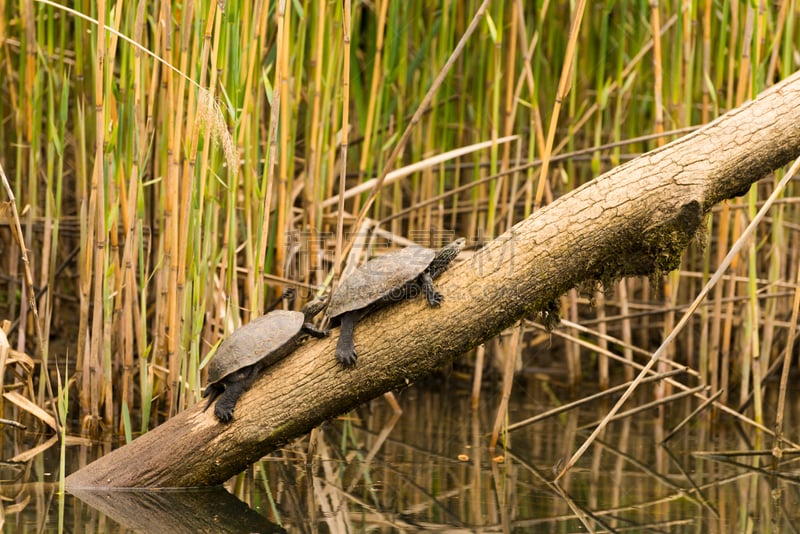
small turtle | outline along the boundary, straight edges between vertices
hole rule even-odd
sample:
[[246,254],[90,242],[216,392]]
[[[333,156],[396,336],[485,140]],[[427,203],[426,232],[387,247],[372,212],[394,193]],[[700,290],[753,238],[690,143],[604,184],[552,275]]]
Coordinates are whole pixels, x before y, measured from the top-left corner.
[[325,305],[324,299],[315,299],[307,304],[302,311],[275,310],[253,320],[235,331],[218,346],[216,353],[209,365],[208,376],[208,384],[202,396],[210,396],[205,410],[219,397],[213,412],[220,421],[227,422],[232,419],[234,408],[240,396],[253,382],[261,370],[289,355],[296,347],[302,335],[306,334],[316,337],[325,337],[328,333],[317,328],[309,322]]
[[453,259],[461,252],[465,243],[465,238],[460,238],[447,245],[437,252],[424,247],[412,246],[374,258],[356,270],[342,282],[332,296],[326,313],[334,325],[341,324],[341,330],[335,353],[338,361],[346,367],[354,365],[357,357],[354,346],[353,333],[355,325],[362,317],[386,304],[413,297],[421,292],[425,294],[430,306],[438,306],[443,300],[442,295],[435,290],[432,281],[448,268]]

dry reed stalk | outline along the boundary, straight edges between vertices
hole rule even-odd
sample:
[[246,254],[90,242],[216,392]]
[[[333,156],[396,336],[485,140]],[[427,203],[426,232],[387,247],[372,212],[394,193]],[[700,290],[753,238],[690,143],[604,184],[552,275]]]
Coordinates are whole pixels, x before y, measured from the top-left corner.
[[[629,381],[577,400],[538,414],[530,418],[510,424],[505,430],[509,433],[514,430],[530,425],[545,419],[574,409],[586,404],[611,396],[620,391],[624,390],[631,385]],[[676,376],[685,373],[688,369],[674,369],[665,373],[650,375],[642,380],[642,384],[656,382]]]
[[[763,357],[761,350],[761,335],[769,335],[771,326],[764,325],[763,333],[761,329],[762,322],[757,283],[758,270],[757,262],[756,237],[750,241],[748,249],[748,279],[749,315],[748,320],[752,329],[749,335],[749,343],[752,352],[751,361],[742,361],[752,371],[752,383],[754,419],[761,424],[765,421],[762,398],[762,377],[768,366],[768,359]],[[761,46],[764,35],[764,10],[760,8],[757,16],[750,5],[749,13],[753,11],[754,36],[752,40],[753,60],[757,65],[762,63],[762,55]],[[748,217],[753,218],[756,213],[756,203],[758,199],[758,187],[756,183],[747,196],[748,204]],[[747,98],[751,98],[764,88],[763,80],[759,79],[758,71],[754,71],[749,87]],[[756,432],[754,442],[755,448],[762,448],[764,438],[761,432]],[[773,218],[779,225],[781,206],[777,205]],[[744,389],[742,399],[747,395]],[[745,43],[748,39],[746,30]]]
[[[570,344],[565,347],[565,356],[567,367],[567,378],[570,388],[574,389],[578,386],[582,373],[581,371],[580,344]],[[562,316],[569,317],[569,321],[574,324],[579,323],[578,310],[578,302],[579,298],[578,291],[573,288],[562,298]]]
[[[517,46],[517,32],[519,28],[517,21],[520,16],[520,6],[514,2],[511,6],[510,34],[508,39],[511,44],[508,48],[504,62],[505,70],[503,77],[505,81],[505,95],[502,113],[503,136],[508,137],[514,133],[514,118],[513,111],[517,104],[514,98],[514,90],[516,82],[512,84],[516,62]],[[511,220],[503,218],[503,212],[514,213],[514,199],[518,175],[512,174],[510,185],[507,180],[502,178],[498,180],[501,187],[497,197],[507,199],[503,204],[497,203],[501,208],[498,219],[498,225],[495,230],[498,235],[512,225]],[[500,157],[500,172],[506,171],[512,166],[511,155],[511,144],[505,144],[502,148],[502,153]],[[498,87],[498,94],[502,88]],[[490,205],[494,204],[490,198]],[[518,162],[519,158],[514,162]]]
[[[339,143],[340,153],[339,157],[341,166],[339,170],[339,198],[336,223],[336,242],[334,260],[334,283],[335,285],[342,268],[342,255],[348,251],[345,246],[344,223],[344,192],[347,188],[346,184],[347,154],[350,124],[349,117],[350,89],[350,11],[351,7],[350,0],[344,0],[342,21],[343,19],[342,34],[344,51],[343,56],[342,104],[342,126]],[[350,246],[358,236],[352,236],[349,241]],[[359,220],[363,220],[362,216],[354,226],[359,227]]]
[[[319,146],[322,133],[319,123],[321,114],[321,104],[324,49],[324,33],[325,25],[320,22],[326,20],[327,3],[321,2],[318,7],[318,16],[314,23],[315,30],[312,41],[314,52],[310,58],[310,62],[313,69],[313,76],[310,86],[311,116],[308,140],[306,182],[304,190],[308,203],[311,207],[308,211],[308,232],[313,233],[321,233],[321,220],[322,210],[319,206],[324,189],[324,182],[321,178],[322,154]],[[305,282],[310,283],[312,274],[317,272],[320,267],[320,242],[312,237],[308,242],[309,275]]]
[[712,95],[716,105],[716,96],[711,94],[710,81],[712,78],[712,50],[711,46],[712,32],[712,0],[706,0],[703,2],[702,27],[702,50],[701,73],[702,80],[701,84],[701,113],[700,122],[704,124],[710,120],[712,110],[711,106],[712,102]]
[[576,52],[576,45],[586,4],[585,0],[579,0],[576,5],[572,17],[567,46],[565,51],[564,62],[561,68],[561,72],[549,123],[548,132],[541,156],[542,161],[535,194],[534,203],[537,208],[541,205],[549,170],[550,158],[553,151],[553,145],[562,103],[567,94],[573,75],[573,68]]
[[482,385],[483,372],[485,357],[485,344],[480,344],[475,350],[474,370],[472,387],[471,392],[471,406],[474,411],[478,409],[480,402],[480,393]]
[[[123,169],[118,167],[116,171],[108,173],[106,192],[102,207],[103,215],[106,219],[106,233],[107,247],[105,253],[108,273],[104,281],[104,301],[114,302],[105,306],[103,317],[103,363],[104,375],[108,377],[114,376],[115,354],[113,344],[116,340],[119,346],[124,346],[124,342],[121,338],[121,327],[123,288],[123,273],[120,257],[119,229],[120,223],[120,213],[107,214],[106,204],[118,206],[124,202],[122,191]],[[115,33],[111,33],[106,51],[108,65],[116,64],[118,38]],[[113,423],[115,402],[104,402],[104,420],[108,423]],[[108,113],[112,118],[119,115],[119,101],[112,97],[108,103]],[[104,399],[114,399],[111,379],[106,379]],[[111,26],[115,30],[119,30],[122,13],[118,9]],[[105,39],[105,33],[101,32],[100,37]],[[122,358],[124,364],[125,354]]]
[[[608,325],[606,321],[606,301],[603,291],[599,289],[595,291],[594,298],[596,308],[598,333],[599,335],[598,344],[603,352],[608,351]],[[602,391],[609,388],[610,383],[609,370],[609,359],[602,353],[598,353],[598,385]]]
[[[650,2],[650,20],[653,36],[653,115],[654,119],[653,128],[654,133],[659,134],[664,132],[664,104],[663,59],[660,27],[661,23],[660,2]],[[676,280],[673,272],[663,278],[665,301],[670,308],[674,306],[676,294],[675,287]],[[664,317],[663,336],[668,335],[674,328],[675,317],[673,312],[667,312]],[[662,399],[667,395],[666,384],[656,385],[655,393],[656,399]],[[673,347],[669,347],[665,352],[664,359],[672,361],[674,354]],[[663,428],[663,411],[658,411],[659,424],[654,425],[656,429]],[[657,367],[657,372],[664,372],[667,368],[662,360]],[[664,142],[663,136],[656,140],[657,146],[663,146]],[[645,320],[643,329],[648,327],[647,320]],[[686,16],[684,9],[684,22]]]
[[[713,307],[711,315],[709,358],[708,368],[710,375],[708,380],[713,391],[726,389],[725,383],[721,381],[721,334],[723,321],[722,308],[724,283],[715,286],[712,299]],[[715,264],[719,265],[724,258],[729,234],[730,210],[729,204],[725,202],[719,215],[719,221],[716,227],[716,238],[717,246],[716,251]]]
[[[181,372],[181,355],[178,350],[178,330],[180,307],[178,300],[178,267],[181,244],[179,234],[180,212],[180,178],[177,159],[180,155],[180,139],[176,140],[176,134],[180,127],[173,118],[171,111],[178,106],[173,70],[165,70],[161,84],[161,93],[170,110],[164,118],[163,131],[159,133],[165,150],[165,157],[163,161],[164,191],[164,263],[161,277],[162,285],[161,289],[165,302],[164,319],[160,345],[163,350],[168,372],[166,395],[169,417],[175,415],[180,410]],[[171,5],[164,3],[159,13],[161,25],[165,28],[164,54],[172,59],[173,55],[172,14]]]
[[[577,344],[594,351],[602,352],[602,349],[598,345],[559,330],[552,330],[553,335],[560,337],[567,341]],[[607,357],[634,369],[641,370],[644,366],[617,354],[612,351],[603,352]],[[688,374],[692,376],[699,376],[696,370],[666,359],[667,364],[675,369],[681,369]],[[563,326],[568,326],[574,330],[592,333],[576,323],[568,322]],[[545,327],[536,323],[528,323],[541,331],[546,331]],[[642,354],[642,350],[632,347],[628,350]],[[686,387],[676,382],[670,382],[671,385],[678,385],[678,387]]]
[[501,397],[500,403],[498,407],[492,432],[489,444],[489,451],[494,451],[499,438],[501,429],[507,430],[508,420],[508,405],[513,384],[515,366],[521,349],[521,339],[524,329],[524,322],[513,328],[509,345],[505,351],[505,356]]
[[[727,396],[731,386],[729,380],[732,363],[731,356],[732,345],[734,340],[732,334],[735,318],[733,300],[736,294],[737,286],[735,280],[738,276],[734,276],[732,281],[728,285],[728,290],[725,300],[727,301],[723,317],[722,343],[720,357],[720,368],[721,374],[719,387],[724,390],[721,399],[722,404],[727,403]],[[731,243],[735,243],[740,239],[742,218],[738,212],[733,214],[734,218],[733,222],[731,238]],[[740,258],[737,256],[732,259],[730,268],[732,272],[739,274],[742,269]]]
[[663,60],[661,48],[661,36],[660,7],[659,2],[650,2],[651,12],[650,16],[651,30],[654,36],[653,41],[653,80],[654,102],[653,106],[654,118],[653,130],[657,133],[661,133],[664,129],[663,108],[664,110],[663,97]]
[[276,77],[275,91],[280,93],[282,103],[278,117],[278,173],[275,178],[277,182],[276,217],[276,230],[274,234],[275,259],[274,270],[278,276],[283,276],[286,264],[287,239],[292,203],[289,193],[292,189],[293,175],[292,146],[290,146],[291,114],[293,104],[289,85],[291,44],[296,37],[293,33],[292,22],[292,17],[286,15],[284,6],[284,12],[279,23],[284,25],[280,37],[283,41],[279,48],[275,63],[281,67],[276,73],[280,72],[280,77]]
[[[91,286],[92,314],[88,344],[89,352],[85,355],[87,360],[89,401],[88,418],[83,421],[88,432],[96,432],[103,417],[100,412],[104,395],[110,391],[104,385],[105,377],[110,375],[105,373],[104,312],[104,278],[101,273],[106,273],[105,217],[104,202],[105,197],[104,160],[105,105],[103,76],[95,76],[94,81],[94,103],[95,128],[94,159],[89,200],[87,238],[87,251],[91,250],[91,259],[87,263],[95,274],[87,273],[87,291]],[[105,2],[101,1],[98,5],[98,31],[95,44],[95,58],[98,72],[102,73],[105,67]],[[87,292],[87,304],[90,296]]]
[[[267,257],[267,248],[269,241],[272,207],[272,198],[276,180],[275,175],[276,161],[278,157],[278,127],[282,110],[281,104],[283,92],[280,87],[283,77],[284,61],[276,60],[275,65],[275,81],[272,87],[272,100],[270,104],[269,127],[267,138],[268,147],[265,174],[266,185],[261,213],[261,228],[256,258],[258,276],[256,282],[257,302],[260,308],[264,303],[264,290],[263,286],[264,274],[264,263]],[[275,40],[276,46],[276,57],[280,58],[287,53],[283,50],[288,42],[284,34],[286,30],[284,19],[286,15],[286,0],[279,0],[276,12],[277,35]],[[276,205],[274,210],[278,211],[282,208]]]
[[[185,294],[187,282],[187,256],[190,252],[189,227],[193,215],[190,210],[194,181],[189,173],[190,161],[194,161],[191,155],[188,159],[182,148],[185,138],[189,138],[189,150],[194,149],[190,154],[196,154],[196,144],[192,145],[191,139],[195,134],[195,120],[200,114],[194,92],[186,96],[186,79],[182,76],[174,77],[171,72],[167,74],[168,84],[173,89],[170,93],[170,101],[174,103],[174,126],[169,143],[174,147],[170,168],[174,175],[176,217],[173,231],[176,241],[176,247],[173,259],[175,273],[174,278],[174,296],[175,304],[173,322],[174,327],[170,331],[170,336],[174,340],[175,369],[177,373],[177,378],[170,392],[175,400],[171,405],[176,413],[188,406],[186,392],[189,364],[187,355],[190,351],[184,333],[191,330],[186,325],[187,321],[185,311]],[[192,35],[190,31],[193,6],[189,5],[181,13],[181,23],[176,37],[177,47],[177,60],[181,72],[186,72],[191,51],[189,43]]]
[[[384,177],[383,185],[393,184],[418,172],[423,172],[456,158],[478,152],[496,145],[513,142],[519,139],[518,134],[496,139],[472,144],[431,156],[394,170],[390,172]],[[417,202],[410,207],[386,217],[383,221],[406,215],[422,206],[426,206],[437,202],[443,199],[513,172],[517,172],[528,168],[532,164],[525,164],[481,179],[453,190]],[[356,186],[348,189],[341,197],[346,200],[374,190],[379,186],[379,179],[369,179]],[[321,204],[324,207],[329,207],[338,203],[341,195],[337,194],[324,200]]]
[[386,22],[389,3],[388,0],[378,0],[377,5],[378,16],[377,20],[375,49],[372,61],[373,66],[368,100],[367,101],[367,111],[364,128],[364,139],[362,145],[362,150],[358,168],[359,184],[365,180],[372,149],[372,139],[375,129],[375,118],[379,95],[379,89],[383,83],[382,74],[385,32]]

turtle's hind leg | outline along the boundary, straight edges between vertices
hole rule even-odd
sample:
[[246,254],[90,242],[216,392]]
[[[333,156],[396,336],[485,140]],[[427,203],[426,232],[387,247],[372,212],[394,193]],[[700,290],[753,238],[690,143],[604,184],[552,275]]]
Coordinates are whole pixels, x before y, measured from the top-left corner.
[[355,365],[357,357],[354,345],[354,328],[358,318],[358,311],[344,313],[340,320],[340,334],[335,353],[337,359],[343,366],[348,367]]
[[234,373],[223,379],[224,387],[224,391],[220,394],[214,408],[214,414],[221,422],[226,423],[232,420],[234,409],[242,393],[248,389],[255,379],[258,373],[258,365],[250,365]]

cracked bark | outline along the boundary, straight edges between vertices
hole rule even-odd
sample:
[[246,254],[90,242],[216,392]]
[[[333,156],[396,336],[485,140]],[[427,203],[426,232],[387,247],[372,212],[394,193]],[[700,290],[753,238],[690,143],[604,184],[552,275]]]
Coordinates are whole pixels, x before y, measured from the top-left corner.
[[328,339],[309,340],[288,358],[266,370],[238,402],[233,423],[222,425],[199,405],[186,410],[155,429],[73,473],[66,480],[67,488],[177,487],[214,485],[222,482],[281,445],[307,433],[311,428],[387,391],[413,382],[530,314],[548,310],[559,296],[581,282],[614,280],[623,276],[656,274],[676,268],[682,251],[703,225],[703,217],[717,202],[746,193],[751,184],[800,155],[800,72],[692,134],[617,167],[534,213],[476,253],[470,261],[458,264],[442,275],[436,285],[445,299],[439,309],[430,309],[422,298],[398,304],[366,318],[356,326],[355,337],[359,358],[355,369],[342,369],[333,357],[339,329]]

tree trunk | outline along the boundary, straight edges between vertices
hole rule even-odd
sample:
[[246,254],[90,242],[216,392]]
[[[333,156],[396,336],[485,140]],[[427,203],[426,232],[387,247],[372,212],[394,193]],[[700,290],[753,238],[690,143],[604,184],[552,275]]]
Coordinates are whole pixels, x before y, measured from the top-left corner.
[[354,330],[359,359],[354,369],[343,369],[334,358],[338,329],[327,339],[311,339],[284,360],[266,370],[238,402],[232,424],[222,425],[199,405],[190,408],[155,429],[68,476],[67,487],[171,487],[212,485],[221,483],[277,447],[307,433],[310,429],[379,395],[417,380],[534,312],[548,313],[556,308],[556,298],[579,283],[599,281],[606,284],[628,275],[657,275],[676,268],[684,248],[703,227],[704,214],[722,200],[746,193],[752,183],[800,155],[800,72],[745,104],[692,134],[617,167],[541,209],[441,276],[436,287],[445,297],[440,309],[432,309],[420,298],[389,307],[363,319]]

